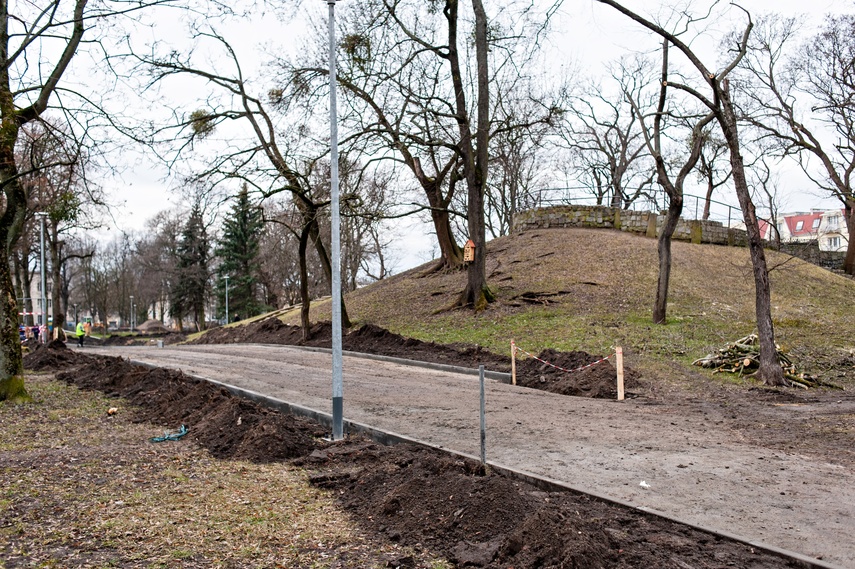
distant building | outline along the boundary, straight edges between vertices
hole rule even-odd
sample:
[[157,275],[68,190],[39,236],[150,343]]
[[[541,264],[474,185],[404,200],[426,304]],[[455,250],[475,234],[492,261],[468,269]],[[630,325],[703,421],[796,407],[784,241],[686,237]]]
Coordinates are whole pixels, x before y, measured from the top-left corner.
[[[52,317],[52,294],[53,282],[49,275],[46,279],[46,287],[45,298],[47,305],[47,311],[42,310],[42,293],[41,274],[35,270],[30,282],[30,291],[25,291],[26,297],[18,299],[18,303],[20,322],[25,322],[29,325],[34,323],[38,325],[43,324],[42,315],[46,312],[48,322]],[[32,300],[32,313],[25,313],[26,300]]]
[[[786,213],[777,215],[775,222],[782,243],[807,243],[815,241],[820,251],[829,252],[846,252],[848,245],[848,232],[845,211],[841,209],[811,210],[810,212]],[[760,221],[760,228],[762,237],[770,242],[776,240],[773,228],[768,221]]]

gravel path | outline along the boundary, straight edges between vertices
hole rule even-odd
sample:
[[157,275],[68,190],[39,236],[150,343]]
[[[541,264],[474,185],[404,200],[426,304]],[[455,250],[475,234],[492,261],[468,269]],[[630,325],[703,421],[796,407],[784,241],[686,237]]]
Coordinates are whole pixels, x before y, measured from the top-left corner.
[[[846,567],[855,567],[855,473],[843,466],[748,443],[736,431],[710,423],[703,411],[637,399],[621,402],[569,397],[487,381],[487,459],[665,513],[683,520],[729,532]],[[479,455],[479,391],[476,377],[345,356],[344,367],[344,417],[471,455]],[[228,383],[327,413],[331,407],[331,356],[282,346],[226,344],[201,346],[84,348],[85,352],[121,356]]]

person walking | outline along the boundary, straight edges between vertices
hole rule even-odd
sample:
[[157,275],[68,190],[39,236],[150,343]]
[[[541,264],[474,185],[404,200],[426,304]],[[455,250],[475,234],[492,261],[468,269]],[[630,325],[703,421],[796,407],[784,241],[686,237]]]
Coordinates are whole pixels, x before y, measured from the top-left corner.
[[84,343],[84,339],[86,334],[86,330],[82,321],[78,321],[76,328],[76,332],[78,340],[78,346],[83,348]]

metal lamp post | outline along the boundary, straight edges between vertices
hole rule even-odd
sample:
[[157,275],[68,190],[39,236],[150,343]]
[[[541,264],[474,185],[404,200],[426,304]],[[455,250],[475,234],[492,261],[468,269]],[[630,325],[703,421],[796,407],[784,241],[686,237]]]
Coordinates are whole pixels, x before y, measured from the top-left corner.
[[131,331],[132,333],[134,330],[134,296],[130,295],[130,299],[131,311],[129,319]]
[[41,298],[41,306],[42,318],[40,324],[45,326],[45,333],[40,335],[40,341],[47,344],[47,313],[46,292],[45,249],[45,224],[46,212],[37,212],[34,214],[40,218],[40,264]]
[[228,324],[230,320],[229,301],[229,275],[224,276],[225,284],[225,308],[226,324]]
[[335,0],[326,0],[329,8],[328,28],[329,32],[329,74],[330,96],[330,151],[331,173],[331,226],[332,274],[331,284],[332,306],[332,382],[333,440],[343,439],[343,403],[341,301],[340,244],[339,178],[336,85],[335,17]]

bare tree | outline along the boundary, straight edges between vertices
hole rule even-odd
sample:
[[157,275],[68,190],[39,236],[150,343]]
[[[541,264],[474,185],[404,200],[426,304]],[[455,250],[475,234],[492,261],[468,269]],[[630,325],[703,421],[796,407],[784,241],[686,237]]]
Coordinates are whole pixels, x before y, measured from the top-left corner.
[[703,130],[714,119],[712,111],[700,118],[694,117],[683,117],[684,122],[693,123],[689,135],[689,154],[682,162],[676,174],[672,174],[672,168],[664,156],[663,139],[664,122],[667,117],[679,118],[679,114],[667,109],[669,78],[669,63],[668,59],[669,43],[667,39],[663,41],[660,86],[658,102],[652,117],[652,126],[648,126],[645,116],[631,93],[625,91],[625,96],[632,105],[638,117],[646,147],[656,166],[657,180],[668,197],[668,209],[665,221],[658,237],[658,251],[659,265],[657,286],[653,311],[653,323],[658,324],[666,324],[667,302],[672,261],[671,250],[671,241],[682,213],[684,198],[683,186],[686,178],[698,163],[704,142]]
[[[458,268],[463,262],[462,250],[457,240],[460,233],[469,234],[468,228],[458,231],[459,221],[468,219],[468,193],[461,198],[461,181],[471,188],[466,173],[467,140],[477,136],[460,134],[460,121],[471,122],[467,116],[477,114],[470,102],[477,100],[477,67],[468,63],[478,49],[477,41],[457,42],[457,27],[474,25],[458,12],[466,7],[456,0],[430,3],[407,0],[378,0],[361,4],[346,12],[338,76],[347,104],[340,118],[350,134],[342,143],[343,150],[351,155],[398,163],[416,180],[427,204],[406,203],[411,212],[429,210],[441,256],[433,270]],[[494,64],[487,79],[500,95],[490,104],[492,136],[520,139],[524,130],[535,129],[555,112],[555,107],[545,103],[517,115],[513,104],[531,95],[531,77],[521,72],[536,43],[527,44],[521,40],[523,32],[498,19],[490,23]],[[327,72],[317,48],[298,64],[281,63],[286,73],[283,82],[294,80],[307,87],[302,91],[308,101],[318,101]],[[508,5],[508,12],[518,15],[517,28],[526,29],[528,16],[514,5]]]
[[51,304],[51,319],[54,330],[59,334],[66,321],[68,283],[63,279],[67,262],[72,258],[86,253],[66,250],[65,244],[66,236],[76,229],[91,228],[97,225],[97,214],[103,203],[100,188],[88,181],[86,171],[89,161],[79,142],[62,128],[46,120],[28,123],[22,130],[19,141],[20,181],[28,195],[28,210],[45,213],[47,258],[52,288],[50,292]]
[[[394,161],[403,165],[416,180],[427,201],[426,207],[417,205],[413,212],[426,209],[430,214],[440,251],[440,260],[435,269],[456,268],[463,262],[462,250],[456,240],[453,229],[451,203],[462,177],[460,158],[450,134],[452,122],[451,94],[447,82],[441,79],[446,49],[435,18],[419,16],[423,6],[413,7],[403,0],[377,0],[346,12],[337,80],[342,87],[346,105],[340,119],[350,135],[341,142],[343,153],[368,156],[372,160]],[[304,88],[295,93],[312,106],[324,95],[328,70],[323,63],[324,55],[318,48],[298,65],[281,60],[280,65],[285,73],[282,83],[296,82]]]
[[708,220],[711,212],[712,197],[715,191],[730,180],[732,171],[727,163],[728,147],[724,140],[717,136],[713,129],[706,129],[701,133],[702,145],[699,162],[697,166],[698,178],[706,187],[702,220]]
[[546,180],[544,148],[552,135],[559,131],[564,109],[546,93],[539,92],[531,85],[518,85],[514,82],[494,81],[495,100],[489,151],[490,173],[486,195],[486,228],[494,238],[509,234],[513,226],[515,213],[533,207],[538,200],[536,185]]
[[[301,238],[314,247],[320,257],[328,282],[332,282],[332,267],[327,249],[321,238],[319,220],[324,209],[329,206],[329,196],[319,198],[316,189],[308,181],[320,157],[305,157],[306,148],[296,148],[297,143],[305,145],[310,134],[305,121],[292,116],[293,124],[304,124],[289,135],[278,127],[280,116],[274,115],[273,110],[287,112],[293,94],[276,89],[268,93],[269,102],[252,93],[235,51],[226,39],[213,30],[196,32],[196,41],[209,42],[222,49],[224,57],[233,70],[227,74],[224,62],[213,69],[194,64],[192,54],[185,56],[175,52],[153,57],[139,57],[140,64],[153,70],[153,85],[173,76],[180,75],[198,78],[217,91],[221,99],[209,98],[209,108],[195,110],[164,132],[179,129],[177,155],[190,151],[190,142],[212,136],[218,126],[229,121],[243,121],[250,129],[253,138],[237,141],[230,141],[224,150],[217,151],[207,165],[194,174],[195,179],[208,180],[215,186],[234,178],[243,179],[265,199],[283,192],[288,193],[302,217]],[[351,326],[342,297],[342,325],[347,328]],[[300,90],[302,86],[290,82],[289,88]],[[170,134],[164,140],[171,141],[177,138]],[[309,301],[306,297],[304,307],[308,311]]]
[[779,179],[770,166],[768,160],[765,156],[761,156],[754,164],[751,170],[754,194],[759,196],[759,198],[769,212],[767,220],[770,230],[771,240],[777,250],[781,248],[781,237],[778,224],[782,221],[779,217],[780,203],[781,197],[778,191],[778,185]]
[[668,83],[672,87],[689,94],[711,111],[721,129],[729,150],[735,188],[746,228],[755,284],[755,311],[760,349],[757,377],[768,385],[782,385],[786,384],[778,355],[771,312],[771,296],[769,274],[755,208],[750,195],[741,148],[737,116],[731,97],[729,76],[746,55],[753,23],[746,11],[748,21],[742,33],[734,45],[731,57],[719,71],[712,71],[704,64],[691,47],[672,32],[626,8],[613,0],[596,0],[611,7],[666,40],[684,55],[698,74],[699,86],[694,86],[686,82]]
[[562,134],[563,146],[568,149],[577,171],[576,178],[588,186],[601,205],[607,197],[610,207],[627,208],[651,186],[655,178],[639,120],[639,113],[650,113],[655,107],[655,73],[647,58],[638,55],[622,59],[611,66],[609,82],[617,88],[613,93],[609,87],[598,81],[589,82],[580,94],[571,96]]
[[495,298],[487,284],[486,265],[485,196],[488,172],[490,112],[488,61],[488,25],[486,12],[481,0],[471,0],[475,17],[474,34],[477,86],[476,116],[474,122],[467,105],[458,47],[458,16],[456,0],[447,0],[445,13],[448,21],[448,59],[455,98],[455,114],[460,136],[458,144],[464,175],[468,188],[468,217],[469,239],[475,244],[474,257],[467,267],[467,283],[458,301],[459,305],[472,307],[477,311],[483,310]]
[[[771,16],[761,20],[756,34],[741,65],[746,79],[739,93],[747,120],[762,133],[763,140],[774,145],[780,154],[796,156],[805,173],[823,190],[840,201],[844,208],[848,226],[848,247],[844,262],[844,272],[855,274],[855,152],[855,104],[852,99],[855,88],[855,15],[827,16],[821,31],[806,42],[799,44],[798,34],[802,26],[800,21]],[[819,161],[821,174],[816,174],[808,157]]]

